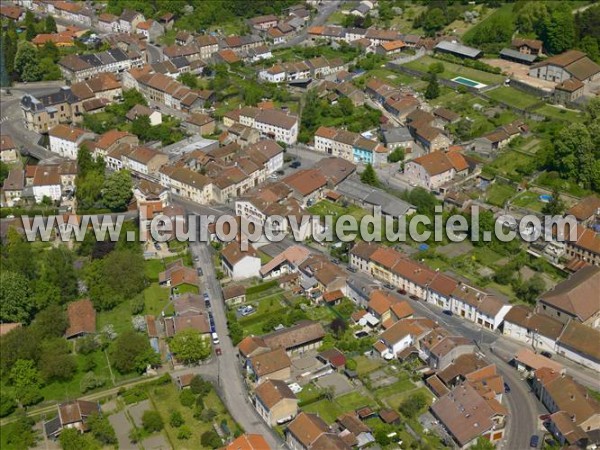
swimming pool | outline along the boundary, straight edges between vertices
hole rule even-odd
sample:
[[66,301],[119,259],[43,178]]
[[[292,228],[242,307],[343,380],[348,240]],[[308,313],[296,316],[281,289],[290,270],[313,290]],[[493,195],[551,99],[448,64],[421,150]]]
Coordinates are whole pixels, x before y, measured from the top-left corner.
[[543,194],[539,196],[540,201],[542,201],[544,203],[548,203],[552,200],[552,196],[547,194]]
[[485,84],[466,78],[458,76],[451,80],[457,83],[462,84],[466,86],[471,87],[478,89],[480,89],[486,86]]

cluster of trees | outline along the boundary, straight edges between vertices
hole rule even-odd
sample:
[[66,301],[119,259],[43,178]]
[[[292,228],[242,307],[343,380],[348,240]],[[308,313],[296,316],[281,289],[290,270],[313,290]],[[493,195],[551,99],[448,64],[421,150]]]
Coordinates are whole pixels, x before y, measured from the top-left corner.
[[312,90],[307,95],[304,102],[304,106],[301,119],[301,129],[298,140],[301,142],[309,142],[313,137],[316,130],[321,126],[343,127],[352,132],[358,132],[373,128],[379,124],[382,113],[378,110],[366,106],[363,108],[355,108],[350,99],[343,97],[338,100],[337,104],[331,105],[327,100],[318,98],[316,91]]
[[26,29],[25,40],[20,39],[14,21],[9,21],[2,34],[2,59],[0,69],[3,87],[16,80],[25,81],[56,80],[61,79],[61,71],[56,63],[60,57],[59,50],[54,43],[49,42],[39,49],[29,42],[39,33],[51,33],[56,32],[56,24],[52,16],[48,16],[45,20],[38,21],[31,11],[26,11],[24,22]]
[[209,339],[201,335],[196,331],[192,329],[179,331],[170,341],[169,346],[170,350],[174,353],[178,361],[182,362],[185,364],[197,364],[199,361],[207,359],[211,353],[211,345]]
[[125,170],[119,171],[106,176],[105,163],[101,157],[94,160],[87,146],[83,145],[79,150],[77,162],[79,171],[76,180],[76,195],[80,211],[86,211],[101,210],[108,209],[114,212],[125,211],[133,194],[132,189],[133,185],[130,173]]
[[368,163],[365,168],[365,170],[361,173],[360,178],[362,183],[365,184],[376,187],[380,185],[378,177],[372,165]]
[[522,251],[515,256],[511,258],[511,261],[496,271],[493,277],[496,282],[502,285],[510,285],[519,299],[531,304],[535,304],[536,299],[546,290],[546,285],[541,275],[537,274],[527,280],[523,280],[519,273],[520,269],[526,265],[527,259],[527,255]]
[[88,424],[90,432],[82,435],[77,429],[71,428],[66,428],[60,433],[59,441],[63,450],[96,450],[108,446],[113,446],[117,444],[117,440],[115,432],[107,418],[94,413],[93,415],[88,418]]
[[564,127],[554,136],[543,150],[542,157],[538,160],[540,164],[539,168],[554,171],[563,179],[573,181],[584,188],[600,192],[600,99],[592,99],[586,107],[586,117],[583,124],[574,123]]
[[454,21],[460,19],[467,8],[459,2],[455,2],[443,0],[434,1],[428,2],[428,8],[413,20],[413,28],[423,28],[423,29],[427,35],[432,36]]
[[572,10],[574,6],[569,2],[548,2],[527,1],[514,3],[511,13],[493,15],[465,35],[465,41],[470,44],[479,46],[487,52],[496,52],[511,41],[515,32],[530,36],[535,34],[544,44],[545,51],[551,54],[557,54],[572,48],[578,48],[589,54],[592,59],[600,60],[600,56],[598,36],[600,36],[600,6],[596,5],[574,15]]

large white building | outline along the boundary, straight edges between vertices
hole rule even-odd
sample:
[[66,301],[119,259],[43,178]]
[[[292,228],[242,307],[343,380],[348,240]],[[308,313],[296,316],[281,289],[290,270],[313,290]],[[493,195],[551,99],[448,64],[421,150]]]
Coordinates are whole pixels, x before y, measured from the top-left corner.
[[299,127],[298,117],[277,109],[266,109],[262,110],[257,108],[244,108],[240,111],[239,122],[242,124],[258,130],[264,136],[289,145],[297,143]]
[[62,157],[67,159],[76,160],[77,158],[79,147],[84,140],[92,140],[96,137],[94,133],[78,128],[62,124],[59,124],[53,128],[48,132],[49,138],[49,143],[50,151],[57,154]]

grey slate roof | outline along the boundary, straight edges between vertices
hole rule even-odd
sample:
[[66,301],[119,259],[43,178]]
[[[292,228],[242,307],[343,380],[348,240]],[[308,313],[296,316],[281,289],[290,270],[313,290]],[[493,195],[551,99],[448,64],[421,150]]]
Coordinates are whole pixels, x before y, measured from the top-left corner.
[[440,50],[457,54],[467,57],[474,58],[478,57],[482,52],[481,50],[471,47],[466,46],[457,42],[441,41],[435,46],[435,50]]
[[524,62],[529,64],[534,62],[537,58],[537,55],[533,54],[524,54],[516,50],[508,48],[501,49],[500,56],[502,57],[507,56],[505,57],[521,60]]

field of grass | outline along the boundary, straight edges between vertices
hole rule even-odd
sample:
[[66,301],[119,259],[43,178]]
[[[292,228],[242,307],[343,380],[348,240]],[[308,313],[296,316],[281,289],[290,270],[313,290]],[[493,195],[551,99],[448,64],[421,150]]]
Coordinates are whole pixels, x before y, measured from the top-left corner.
[[530,191],[526,191],[518,195],[511,203],[516,206],[525,208],[530,209],[540,213],[545,204],[539,199],[539,193],[534,192]]
[[523,167],[533,161],[533,157],[509,150],[507,150],[500,153],[496,159],[491,163],[488,166],[495,170],[496,173],[506,176],[518,175],[516,168]]
[[487,95],[494,100],[501,101],[516,108],[525,109],[538,103],[542,100],[535,96],[516,89],[508,86],[501,86],[486,92]]
[[355,359],[357,363],[357,375],[361,376],[365,375],[378,369],[382,365],[382,361],[378,359],[374,359],[368,358],[365,356],[361,355],[353,359]]
[[493,183],[488,189],[486,193],[486,198],[488,203],[499,207],[503,207],[506,201],[513,197],[516,193],[516,190],[512,186],[505,184],[497,183]]
[[427,73],[429,66],[434,63],[442,62],[444,66],[444,72],[438,75],[439,78],[450,79],[460,76],[488,85],[502,83],[504,79],[503,76],[482,71],[441,60],[429,56],[425,56],[406,64],[406,67]]
[[331,401],[327,399],[323,399],[301,408],[306,412],[317,413],[326,423],[331,424],[343,413],[353,411],[363,406],[375,406],[375,403],[369,398],[357,392],[352,392],[339,397],[338,397]]
[[479,27],[483,26],[486,22],[500,18],[507,18],[511,21],[514,20],[513,9],[514,3],[507,3],[495,11],[490,14],[482,20],[477,24],[468,30],[463,36],[463,41],[467,42],[476,32]]
[[364,395],[359,392],[354,391],[344,395],[335,398],[334,401],[336,403],[346,412],[355,410],[365,406],[376,406],[376,404],[371,398]]
[[386,399],[393,395],[407,391],[413,390],[416,386],[408,378],[404,378],[388,386],[386,386],[376,390],[374,393],[377,399],[381,401]]
[[160,259],[145,260],[145,276],[151,281],[158,281],[158,274],[166,269],[165,268],[163,261]]
[[427,82],[418,78],[412,77],[403,73],[384,68],[376,68],[368,71],[366,74],[356,79],[365,78],[366,82],[372,78],[377,78],[392,85],[410,85],[417,89],[426,88]]
[[[425,387],[421,387],[415,389],[397,393],[393,394],[386,398],[386,402],[388,406],[394,409],[398,409],[398,408],[406,398],[414,394],[420,393],[424,394],[427,401],[427,407],[431,405],[433,398],[433,394]],[[424,410],[427,408],[423,408],[423,412]]]
[[584,119],[584,115],[580,112],[557,107],[549,104],[543,106],[534,110],[534,112],[538,113],[550,118],[563,121],[567,121],[571,123],[578,122],[582,122]]
[[247,302],[253,304],[257,310],[254,314],[239,319],[239,323],[244,331],[244,335],[259,335],[264,333],[262,326],[272,318],[283,314],[286,307],[284,301],[283,290],[276,288],[258,293],[259,297],[254,297],[251,301]]
[[[203,398],[205,409],[213,409],[218,415],[209,424],[193,418],[193,409],[182,406],[179,400],[179,392],[173,384],[170,383],[166,385],[149,388],[149,397],[154,407],[160,414],[165,424],[165,432],[170,443],[176,448],[197,448],[201,435],[205,432],[213,429],[212,423],[220,424],[224,420],[233,434],[237,426],[227,411],[217,394],[213,390]],[[169,422],[172,411],[179,411],[182,415],[185,421],[185,425],[192,431],[192,436],[188,441],[177,440],[178,429],[171,426]]]

